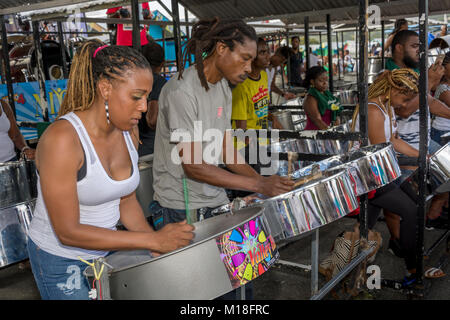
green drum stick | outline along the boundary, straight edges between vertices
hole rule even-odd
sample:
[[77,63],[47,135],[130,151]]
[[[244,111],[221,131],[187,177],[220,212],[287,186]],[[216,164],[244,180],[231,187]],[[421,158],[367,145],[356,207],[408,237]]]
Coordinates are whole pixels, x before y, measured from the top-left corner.
[[182,177],[183,182],[184,196],[185,203],[185,207],[187,223],[190,224],[191,224],[191,220],[189,210],[189,198],[187,184],[186,178],[183,174],[183,179]]

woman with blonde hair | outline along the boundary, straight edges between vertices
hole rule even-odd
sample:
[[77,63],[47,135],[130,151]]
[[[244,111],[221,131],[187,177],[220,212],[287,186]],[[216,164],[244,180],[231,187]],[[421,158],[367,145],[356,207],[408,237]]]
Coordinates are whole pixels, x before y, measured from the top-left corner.
[[[146,59],[134,49],[122,46],[107,46],[97,40],[84,43],[74,59],[69,78],[67,92],[60,109],[59,119],[49,126],[40,140],[36,152],[36,165],[38,173],[38,195],[34,214],[29,231],[28,251],[33,273],[42,299],[89,299],[89,288],[87,280],[82,274],[88,263],[115,250],[148,249],[158,254],[168,252],[187,245],[193,237],[193,227],[183,222],[172,224],[156,232],[148,225],[134,192],[139,183],[138,156],[137,152],[138,136],[137,123],[147,108],[147,97],[151,90],[153,81],[150,67]],[[116,230],[119,219],[126,230]]]
[[[418,93],[418,74],[411,69],[404,68],[391,71],[387,70],[380,75],[369,88],[368,97],[368,132],[369,144],[377,144],[390,142],[398,153],[411,157],[418,157],[420,152],[398,137],[394,111],[397,108],[404,108],[408,102],[415,98]],[[385,219],[392,236],[389,242],[389,248],[397,255],[404,258],[407,270],[404,285],[410,285],[415,281],[416,265],[416,244],[417,210],[416,200],[417,196],[408,183],[401,184],[405,180],[400,178],[390,184],[377,190],[374,197],[368,203],[368,220],[369,229],[373,229],[382,208],[384,211]],[[353,121],[358,132],[359,122],[358,110],[355,110]]]

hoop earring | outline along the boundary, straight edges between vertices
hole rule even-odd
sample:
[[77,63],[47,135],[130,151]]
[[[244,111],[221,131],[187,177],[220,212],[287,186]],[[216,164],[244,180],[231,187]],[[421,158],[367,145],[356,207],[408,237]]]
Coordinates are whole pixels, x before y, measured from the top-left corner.
[[109,108],[108,103],[109,102],[105,101],[105,107],[106,115],[107,123],[110,124],[109,115]]

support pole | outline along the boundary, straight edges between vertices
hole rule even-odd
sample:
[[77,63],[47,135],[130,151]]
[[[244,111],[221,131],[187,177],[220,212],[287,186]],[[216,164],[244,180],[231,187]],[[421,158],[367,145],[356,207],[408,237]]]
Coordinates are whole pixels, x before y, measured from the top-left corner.
[[2,14],[0,17],[0,22],[2,31],[1,36],[2,34],[2,58],[3,62],[2,67],[4,70],[4,74],[6,78],[1,80],[6,81],[8,94],[8,101],[16,118],[16,111],[14,98],[14,94],[11,76],[10,62],[9,57],[8,43],[7,39],[6,22],[5,18]]
[[[186,36],[187,42],[190,38],[190,32],[189,25],[186,24]],[[189,21],[188,11],[186,7],[185,7],[184,11],[185,21],[187,24]],[[187,57],[189,65],[189,67],[192,63],[191,58],[191,56],[189,53]]]
[[332,92],[334,91],[333,84],[333,70],[332,51],[332,43],[331,24],[331,19],[330,14],[326,14],[327,32],[328,52],[329,77],[329,91]]
[[343,68],[342,72],[343,70],[343,76],[345,81],[345,69],[344,65],[345,59],[344,61],[345,57],[344,42],[344,33],[342,30],[341,35],[341,55],[343,60],[342,63]]
[[48,108],[45,83],[45,77],[43,69],[43,61],[42,54],[40,37],[39,30],[39,21],[33,21],[32,28],[33,26],[33,38],[35,51],[36,55],[36,59],[37,69],[35,75],[36,75],[40,90],[40,106],[42,110],[43,118],[44,121],[47,122],[49,121]]
[[[359,103],[359,125],[362,138],[362,146],[368,146],[368,120],[367,116],[368,112],[368,37],[367,12],[368,0],[359,0],[359,68],[358,81]],[[360,233],[362,238],[367,240],[368,234],[367,203],[368,205],[367,194],[360,197]]]
[[338,32],[336,32],[336,37],[337,53],[337,63],[338,75],[338,79],[341,80],[340,63],[340,58],[339,41]]
[[355,34],[355,41],[356,47],[355,45],[356,64],[355,62],[356,69],[357,79],[359,79],[359,42],[358,27],[356,27]]
[[139,12],[139,7],[140,5],[138,0],[131,0],[132,18],[132,28],[133,26],[132,35],[132,40],[133,48],[139,51],[141,51],[140,29]]
[[[287,85],[289,88],[290,84],[292,87],[291,78],[291,53],[290,53],[287,60],[287,78],[288,82]],[[286,29],[286,36],[287,46],[289,49],[289,31],[290,30]]]
[[62,22],[60,21],[57,22],[58,32],[58,37],[60,45],[60,49],[63,67],[63,75],[65,79],[68,79],[69,75],[68,72],[67,63],[67,59],[65,47],[64,43],[63,30]]
[[306,69],[307,71],[310,67],[310,59],[309,50],[310,46],[309,35],[309,18],[307,15],[305,18],[304,16],[304,21],[305,39],[305,45],[306,65]]
[[183,63],[182,59],[181,44],[180,33],[181,35],[180,22],[179,12],[178,5],[178,0],[171,0],[172,7],[173,23],[173,29],[175,45],[176,60],[177,66],[177,70],[180,70],[181,64]]
[[318,270],[319,268],[319,228],[317,228],[312,235],[311,244],[311,296],[313,296],[317,294],[319,290],[318,284],[319,282]]
[[[165,33],[165,29],[164,27],[160,28],[162,29],[162,45],[164,54],[165,56],[166,48],[166,42]],[[166,69],[165,67],[164,69],[164,72],[163,73],[165,78],[167,76]],[[167,61],[165,61],[165,65],[167,65]]]
[[321,59],[322,63],[322,67],[324,67],[324,59],[323,54],[322,39],[322,32],[319,32],[319,37],[320,47]]
[[417,266],[416,265],[417,284],[422,286],[424,268],[423,264],[424,242],[425,217],[426,213],[426,201],[427,173],[428,169],[427,165],[428,141],[428,119],[429,115],[428,104],[428,73],[427,68],[428,54],[427,50],[428,38],[428,0],[419,0],[419,29],[420,51],[419,55],[420,59],[419,96],[419,115],[420,127],[419,132],[420,136],[419,149],[419,164],[418,175],[419,193],[417,217],[417,250],[416,254]]
[[381,44],[382,50],[381,54],[382,64],[382,69],[386,68],[385,67],[385,52],[384,48],[385,44],[385,20],[381,21],[381,39],[382,43]]

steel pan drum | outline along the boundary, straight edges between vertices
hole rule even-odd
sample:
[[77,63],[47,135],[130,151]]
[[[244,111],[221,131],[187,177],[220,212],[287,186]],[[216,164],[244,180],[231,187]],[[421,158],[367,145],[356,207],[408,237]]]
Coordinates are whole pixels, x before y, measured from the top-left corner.
[[[262,195],[258,194],[253,195],[256,199],[247,206],[263,206],[265,209],[264,214],[267,219],[273,238],[277,241],[293,237],[309,231],[338,219],[357,209],[359,206],[350,178],[346,170],[330,170],[323,172],[322,178],[312,180],[292,191],[272,198],[266,198]],[[231,203],[215,210],[219,213],[230,210]]]
[[450,142],[449,142],[430,157],[429,166],[429,181],[432,186],[432,190],[434,190],[434,193],[442,193],[450,191]]
[[13,161],[15,162],[0,163],[0,208],[7,207],[19,203],[32,200],[32,193],[30,189],[30,183],[27,172],[27,163],[24,161]]
[[277,118],[277,119],[283,127],[284,129],[289,130],[294,130],[294,124],[292,120],[292,115],[290,111],[288,110],[282,110],[274,112],[273,111],[272,115]]
[[141,206],[144,212],[145,217],[148,217],[150,214],[148,208],[150,203],[153,199],[153,192],[154,194],[153,186],[153,182],[152,167],[153,160],[149,161],[140,161],[138,164],[140,176],[140,181],[137,189],[136,190],[136,195],[137,199]]
[[358,196],[369,192],[384,186],[392,182],[402,175],[393,146],[389,143],[382,143],[361,148],[357,150],[349,152],[341,157],[341,160],[344,164],[333,168],[336,169],[344,168],[348,170],[350,177],[355,188],[355,191]]
[[[262,208],[254,207],[237,211],[232,214],[226,214],[214,217],[195,223],[195,237],[192,244],[156,258],[152,258],[148,251],[120,251],[106,257],[106,262],[114,268],[109,271],[109,282],[111,299],[212,299],[222,295],[254,279],[268,270],[278,258],[279,254],[264,217]],[[92,278],[92,270],[89,266],[84,273]]]
[[358,92],[353,90],[344,90],[336,92],[336,94],[339,98],[340,103],[343,105],[356,105],[358,101],[357,100],[358,96]]
[[34,208],[35,201],[30,201],[12,205],[8,207],[0,208],[0,267],[2,267],[24,260],[28,258],[27,245],[27,238],[28,228],[31,221]]
[[287,106],[302,106],[303,101],[301,97],[296,97],[296,98],[288,100],[285,102],[280,105]]

